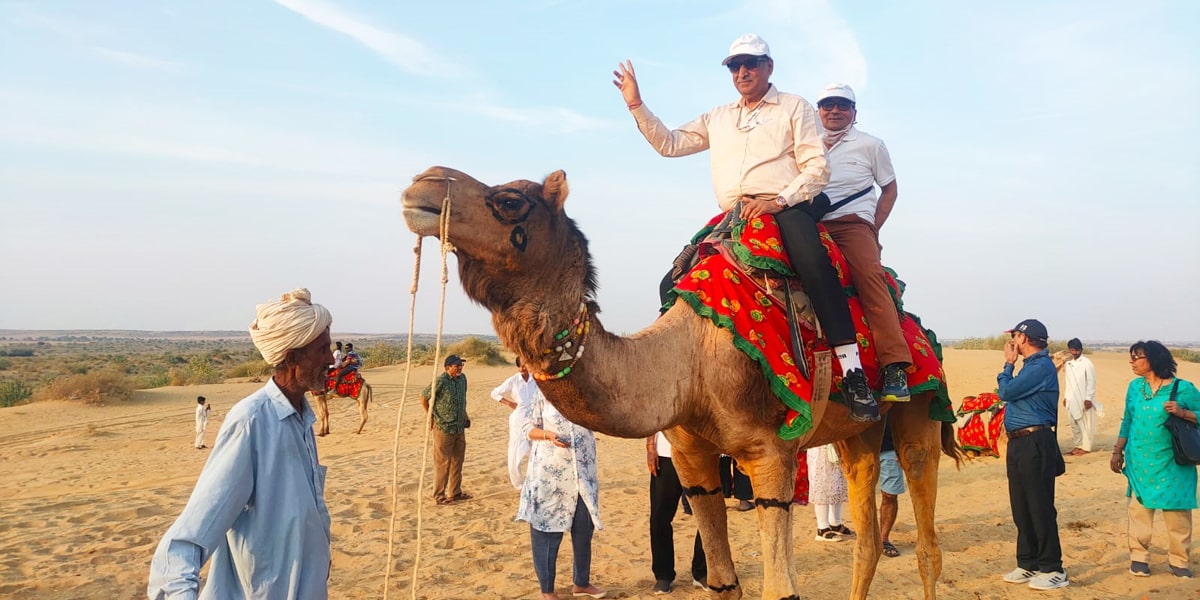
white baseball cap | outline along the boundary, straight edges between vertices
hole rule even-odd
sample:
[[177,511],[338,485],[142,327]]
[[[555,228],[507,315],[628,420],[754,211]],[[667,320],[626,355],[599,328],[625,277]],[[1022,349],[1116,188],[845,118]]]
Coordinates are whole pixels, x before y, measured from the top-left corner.
[[765,57],[770,58],[769,46],[763,39],[756,34],[745,34],[734,40],[730,47],[728,56],[722,61],[722,65],[727,65],[735,56],[745,55]]
[[817,100],[818,103],[829,98],[844,98],[852,102],[856,102],[855,96],[853,91],[849,85],[840,83],[831,83],[824,88],[819,94]]

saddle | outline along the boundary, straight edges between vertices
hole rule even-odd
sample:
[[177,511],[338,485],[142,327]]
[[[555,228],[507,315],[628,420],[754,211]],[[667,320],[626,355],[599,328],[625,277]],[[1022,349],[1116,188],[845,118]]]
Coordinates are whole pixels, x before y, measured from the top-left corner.
[[325,388],[324,392],[334,392],[340,396],[353,398],[357,398],[365,381],[357,369],[346,373],[339,378],[338,373],[341,367],[330,367],[328,370]]
[[[773,215],[741,221],[735,210],[716,216],[692,238],[692,245],[676,259],[674,286],[666,294],[665,310],[681,299],[699,315],[733,334],[734,345],[759,365],[772,392],[788,407],[787,416],[778,433],[783,440],[801,437],[811,428],[813,413],[812,400],[825,398],[825,389],[813,385],[825,374],[811,371],[808,366],[823,363],[831,348],[823,336],[807,295],[793,275]],[[885,268],[885,272],[914,364],[907,371],[910,392],[935,391],[938,399],[931,409],[931,417],[940,421],[954,422],[935,334],[923,328],[916,316],[903,311],[901,296],[903,285]],[[878,392],[881,385],[878,360],[859,299],[850,279],[847,263],[829,234],[819,224],[820,238],[846,293],[859,347],[860,357],[869,385]],[[831,391],[841,389],[841,369],[833,366]],[[834,401],[842,394],[829,394]]]

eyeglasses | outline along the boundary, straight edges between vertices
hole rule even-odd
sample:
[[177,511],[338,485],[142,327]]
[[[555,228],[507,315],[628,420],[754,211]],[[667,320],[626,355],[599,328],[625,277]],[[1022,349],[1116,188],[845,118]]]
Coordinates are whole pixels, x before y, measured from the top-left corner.
[[1134,362],[1140,359],[1144,359],[1147,357],[1143,355],[1131,355],[1130,358],[1130,362]]
[[756,70],[766,60],[760,57],[755,57],[732,61],[726,64],[731,73],[737,73],[744,67],[749,70]]
[[855,103],[848,100],[841,100],[827,99],[819,102],[818,107],[824,110],[831,110],[836,107],[838,109],[844,112],[854,109]]

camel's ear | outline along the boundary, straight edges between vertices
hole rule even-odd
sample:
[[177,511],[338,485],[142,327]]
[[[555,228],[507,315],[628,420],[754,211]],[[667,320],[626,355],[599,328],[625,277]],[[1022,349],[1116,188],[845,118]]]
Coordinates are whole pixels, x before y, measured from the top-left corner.
[[546,177],[543,183],[543,196],[546,201],[560,212],[567,197],[569,192],[565,171],[561,170],[557,170]]

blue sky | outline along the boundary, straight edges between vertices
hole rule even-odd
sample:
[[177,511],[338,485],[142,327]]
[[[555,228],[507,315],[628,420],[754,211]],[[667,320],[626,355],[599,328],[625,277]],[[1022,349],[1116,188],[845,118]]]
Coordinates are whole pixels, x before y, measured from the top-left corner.
[[[995,334],[1030,316],[1045,321],[1053,338],[1200,340],[1200,196],[1196,184],[1200,154],[1200,2],[928,2],[716,1],[368,2],[360,0],[64,1],[0,2],[0,278],[0,328],[239,329],[253,318],[253,306],[295,286],[307,286],[335,315],[335,331],[406,332],[415,238],[403,225],[397,197],[414,175],[435,163],[455,167],[493,184],[566,170],[573,191],[566,208],[588,236],[599,273],[601,316],[609,330],[632,333],[654,320],[658,279],[687,238],[718,210],[709,185],[707,156],[661,159],[642,139],[610,80],[618,60],[633,60],[648,107],[676,126],[737,96],[720,61],[733,37],[756,31],[771,44],[778,88],[811,98],[831,80],[850,83],[859,96],[859,127],[888,142],[901,196],[881,236],[884,260],[909,283],[905,306],[945,338]],[[437,245],[427,239],[414,329],[430,333],[437,327]],[[453,276],[446,300],[446,332],[491,333],[490,317],[466,299]]]

